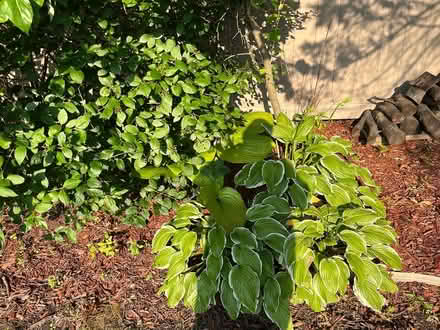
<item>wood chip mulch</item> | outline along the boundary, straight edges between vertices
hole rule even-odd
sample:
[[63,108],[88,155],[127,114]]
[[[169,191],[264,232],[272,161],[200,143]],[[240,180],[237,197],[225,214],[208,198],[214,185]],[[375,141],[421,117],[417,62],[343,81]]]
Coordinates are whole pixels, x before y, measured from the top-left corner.
[[[44,230],[37,229],[23,235],[18,234],[17,226],[4,221],[7,244],[0,253],[0,329],[214,329],[277,329],[268,320],[255,316],[243,316],[232,322],[220,307],[216,307],[201,315],[197,315],[182,306],[172,309],[167,307],[166,298],[156,294],[164,273],[152,268],[153,259],[150,247],[154,233],[169,217],[152,217],[146,228],[134,228],[119,224],[114,218],[100,214],[95,222],[88,223],[79,235],[77,244],[61,243],[44,240]],[[370,169],[375,179],[384,188],[381,197],[387,207],[388,215],[400,237],[396,247],[404,262],[404,271],[415,272],[440,276],[440,142],[415,141],[385,149],[369,145],[353,145],[358,157],[356,162]],[[297,329],[440,329],[440,288],[416,283],[399,284],[399,294],[387,296],[388,304],[381,313],[376,313],[362,306],[351,293],[340,302],[329,306],[324,313],[314,313],[306,306],[291,306],[293,321]],[[118,243],[118,251],[114,257],[107,257],[101,254],[91,257],[88,244],[103,240],[106,232]],[[350,139],[350,121],[334,121],[327,125],[324,132],[328,136],[337,135]],[[146,241],[148,245],[135,257],[128,252],[127,243],[130,239]],[[55,228],[64,222],[62,216],[50,220],[50,227]]]

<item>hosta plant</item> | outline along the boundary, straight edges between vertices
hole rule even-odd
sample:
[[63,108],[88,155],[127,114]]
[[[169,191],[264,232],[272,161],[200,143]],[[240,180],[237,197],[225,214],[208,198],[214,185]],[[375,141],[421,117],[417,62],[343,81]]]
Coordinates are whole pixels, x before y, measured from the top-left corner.
[[221,303],[231,318],[235,319],[242,313],[263,313],[281,329],[292,328],[289,304],[307,303],[314,311],[323,311],[327,304],[338,302],[350,285],[361,303],[375,310],[380,310],[386,301],[380,292],[395,292],[397,288],[387,269],[401,269],[401,259],[391,246],[396,240],[396,234],[387,219],[384,206],[378,197],[379,189],[374,182],[369,171],[346,160],[352,155],[350,143],[338,137],[328,139],[314,133],[315,118],[306,116],[296,124],[281,114],[276,121],[262,121],[264,128],[260,133],[270,135],[275,142],[276,150],[271,159],[262,159],[244,164],[234,177],[235,187],[223,187],[228,170],[222,161],[215,161],[201,170],[195,180],[200,186],[199,201],[183,204],[177,210],[175,218],[160,229],[154,237],[152,249],[157,254],[154,266],[168,270],[165,281],[160,289],[168,298],[169,305],[173,307],[182,301],[197,312],[206,312],[211,304]]

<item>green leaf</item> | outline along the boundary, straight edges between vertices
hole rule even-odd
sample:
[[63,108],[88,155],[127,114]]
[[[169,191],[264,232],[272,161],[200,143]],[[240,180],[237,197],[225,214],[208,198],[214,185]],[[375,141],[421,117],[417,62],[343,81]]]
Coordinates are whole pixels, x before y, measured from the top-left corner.
[[241,227],[238,227],[234,229],[230,235],[231,240],[236,244],[240,244],[240,245],[248,247],[252,249],[256,249],[258,245],[256,237],[249,229]]
[[233,290],[234,296],[239,302],[253,313],[257,311],[259,292],[260,294],[260,281],[258,275],[248,266],[235,265],[232,269],[229,275],[229,284]]
[[189,82],[185,82],[181,81],[181,86],[184,92],[188,94],[194,94],[198,92],[198,90],[193,84]]
[[234,183],[237,185],[246,185],[249,177],[251,167],[255,164],[246,164],[235,174],[234,179]]
[[323,283],[331,293],[336,294],[339,288],[340,281],[339,277],[342,276],[339,271],[339,268],[337,264],[334,259],[328,258],[323,258],[319,264],[319,273]]
[[2,186],[0,186],[0,197],[17,197],[18,195],[12,190],[6,187]]
[[327,201],[331,206],[336,207],[342,206],[350,203],[351,202],[351,198],[347,191],[340,187],[334,184],[333,183],[330,187],[331,189],[330,193],[324,195]]
[[278,252],[281,253],[283,252],[284,242],[286,239],[284,235],[278,233],[274,233],[269,235],[264,239],[265,244],[266,244],[273,249]]
[[137,171],[142,179],[151,179],[157,177],[163,176],[167,177],[172,176],[172,174],[168,168],[162,167],[144,167],[144,168],[137,170]]
[[176,252],[176,251],[173,247],[167,246],[163,248],[162,248],[159,253],[155,258],[153,265],[153,267],[160,269],[163,269],[168,268],[170,264],[171,258]]
[[64,125],[68,120],[68,116],[67,112],[63,109],[61,109],[58,114],[57,119],[58,117],[58,122],[62,125]]
[[184,297],[185,293],[184,281],[184,277],[183,275],[179,275],[174,278],[170,281],[168,289],[168,306],[171,308],[175,308]]
[[381,294],[377,292],[375,285],[368,281],[360,281],[355,277],[353,288],[354,293],[362,304],[376,311],[380,312],[382,308],[385,303],[385,298]]
[[285,170],[284,167],[283,163],[280,161],[269,160],[269,161],[264,162],[264,164],[262,167],[262,176],[264,181],[268,187],[269,190],[272,190],[281,183],[284,177]]
[[276,125],[274,125],[271,133],[274,138],[279,139],[285,143],[293,142],[292,141],[292,140],[295,134],[295,129],[291,121],[285,114],[281,113],[277,116],[277,121]]
[[402,269],[401,260],[399,256],[395,250],[391,247],[383,244],[377,244],[372,246],[371,245],[370,251],[378,258],[393,269],[397,270],[401,270]]
[[190,272],[186,274],[185,273],[184,282],[185,293],[184,298],[184,306],[188,308],[189,307],[193,309],[194,309],[197,297],[197,276],[195,272]]
[[271,205],[275,208],[275,213],[284,214],[289,214],[290,210],[290,207],[288,201],[284,198],[283,198],[276,196],[269,196],[262,201],[262,204]]
[[279,282],[273,278],[268,278],[264,286],[264,309],[266,313],[269,317],[276,312],[279,306],[281,293],[281,288]]
[[28,33],[30,29],[32,23],[33,17],[33,13],[32,6],[30,0],[4,0],[0,2],[0,12],[2,16],[6,17],[16,26],[23,32]]
[[391,244],[396,241],[396,237],[394,232],[387,228],[383,226],[373,225],[366,225],[361,228],[360,231],[366,241],[368,245],[383,244]]
[[271,234],[275,233],[280,234],[284,237],[288,237],[289,233],[285,226],[283,225],[278,221],[272,218],[269,217],[267,218],[260,219],[256,221],[253,227],[254,233],[255,231],[256,236],[259,240],[263,240]]
[[354,251],[358,253],[366,253],[367,251],[367,247],[366,242],[362,236],[356,232],[355,232],[351,230],[344,230],[339,233],[339,237],[346,243],[349,249]]
[[35,206],[35,210],[40,213],[45,213],[51,209],[52,208],[52,204],[48,203],[40,203]]
[[357,208],[355,209],[346,209],[343,214],[343,223],[348,226],[356,225],[361,226],[369,225],[375,223],[381,216],[377,214],[374,210],[362,208]]
[[158,139],[162,139],[163,138],[169,134],[170,130],[169,126],[166,123],[165,126],[158,128],[155,130],[153,136]]
[[338,178],[353,178],[356,176],[356,172],[355,168],[345,161],[340,158],[339,156],[335,155],[328,155],[330,156],[323,157],[320,162],[325,168],[329,170],[331,174]]
[[172,256],[170,260],[170,264],[167,275],[166,279],[169,281],[183,272],[184,272],[187,267],[186,262],[181,252],[178,252]]
[[58,197],[61,202],[66,206],[70,203],[70,200],[67,194],[64,190],[60,190],[62,191],[59,191]]
[[299,207],[302,211],[303,210],[307,209],[308,205],[307,193],[306,192],[301,186],[294,181],[292,185],[290,186],[289,190],[289,194],[292,199],[295,203],[295,205]]
[[254,222],[261,219],[268,218],[274,213],[275,209],[272,205],[264,204],[257,204],[248,209],[246,213],[247,220]]
[[197,296],[195,308],[195,313],[201,313],[206,312],[209,308],[211,299],[215,295],[217,288],[216,282],[209,277],[206,271],[203,271],[200,275],[197,284]]
[[241,305],[239,301],[235,298],[233,290],[230,286],[227,280],[223,280],[222,282],[220,298],[223,305],[228,314],[228,315],[232,320],[236,320],[239,317]]
[[197,233],[193,232],[189,232],[184,235],[180,241],[180,248],[182,252],[183,256],[183,258],[188,259],[192,254],[195,248],[197,240]]
[[0,132],[0,146],[1,148],[6,150],[9,149],[11,142],[11,140],[4,134],[6,133]]
[[25,179],[21,176],[19,175],[15,175],[11,174],[9,175],[8,175],[6,179],[12,182],[13,185],[18,185],[24,183]]
[[70,77],[74,83],[81,84],[83,82],[84,78],[84,74],[82,71],[78,70],[75,70],[73,69],[69,71]]
[[90,163],[90,165],[89,172],[91,176],[98,177],[102,171],[103,167],[102,163],[98,161],[95,160]]
[[246,265],[250,267],[260,276],[262,272],[262,261],[258,253],[246,246],[238,245],[237,244],[232,247],[232,257],[235,262],[240,265]]
[[72,178],[67,180],[66,180],[63,185],[63,188],[67,190],[75,189],[81,183],[81,179],[76,179]]
[[216,227],[210,230],[208,234],[208,240],[209,246],[211,253],[219,257],[221,256],[226,245],[226,234],[224,230],[221,226],[216,226]]
[[186,218],[197,217],[201,215],[200,211],[199,210],[194,204],[190,203],[187,203],[179,205],[176,211],[176,218]]
[[168,242],[176,231],[176,229],[175,228],[168,225],[163,225],[156,233],[153,239],[152,244],[152,252],[155,253],[159,252],[162,249],[166,246]]
[[20,165],[21,165],[26,157],[27,152],[27,148],[24,146],[17,146],[16,150],[15,148],[15,153],[14,155],[16,160],[19,166]]
[[221,275],[221,271],[223,264],[223,258],[221,255],[220,257],[216,256],[212,253],[210,253],[207,258],[206,261],[206,270],[207,274],[213,281],[217,281],[218,277]]
[[305,237],[304,233],[296,232],[292,232],[285,240],[283,248],[285,263],[290,266],[299,260],[305,258],[308,254],[309,248],[313,241],[309,238]]
[[310,132],[312,131],[315,126],[315,118],[312,116],[305,116],[303,120],[302,120],[297,128],[295,136],[295,141],[297,142],[301,142],[305,141]]
[[261,186],[264,185],[264,180],[262,174],[262,169],[265,163],[263,159],[252,164],[249,170],[249,174],[247,179],[246,182],[246,187],[250,189],[256,188]]

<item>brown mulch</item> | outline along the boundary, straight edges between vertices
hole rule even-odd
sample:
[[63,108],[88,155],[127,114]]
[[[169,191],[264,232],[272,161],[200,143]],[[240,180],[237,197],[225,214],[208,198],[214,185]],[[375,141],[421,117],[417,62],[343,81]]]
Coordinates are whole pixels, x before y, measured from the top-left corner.
[[[61,243],[44,240],[44,230],[37,229],[23,235],[18,235],[18,226],[5,222],[4,227],[8,242],[0,253],[0,329],[201,329],[277,329],[269,321],[255,316],[242,316],[239,320],[231,321],[220,307],[216,307],[199,316],[182,306],[172,309],[167,307],[165,297],[156,295],[164,272],[152,268],[151,241],[154,233],[168,217],[152,217],[146,228],[135,228],[119,224],[114,218],[99,214],[98,221],[89,223],[79,235],[77,244]],[[354,144],[354,149],[358,155],[358,163],[370,169],[375,179],[384,188],[381,197],[387,207],[388,215],[400,237],[396,248],[402,257],[405,271],[416,272],[440,276],[440,143],[428,141],[414,141],[403,145],[384,148]],[[306,306],[291,306],[294,323],[298,329],[440,329],[440,288],[416,283],[399,284],[399,294],[387,296],[389,302],[382,313],[376,313],[362,306],[351,293],[340,302],[329,306],[324,313],[314,313]],[[98,253],[94,259],[90,256],[88,244],[103,240],[104,233],[109,233],[118,244],[116,256],[110,258]],[[324,131],[326,135],[337,135],[350,139],[350,121],[336,121],[328,124]],[[136,258],[129,253],[126,243],[131,239],[148,242],[146,246]],[[54,228],[63,222],[62,218],[50,220],[50,227]],[[55,279],[53,287],[49,286],[48,278]]]

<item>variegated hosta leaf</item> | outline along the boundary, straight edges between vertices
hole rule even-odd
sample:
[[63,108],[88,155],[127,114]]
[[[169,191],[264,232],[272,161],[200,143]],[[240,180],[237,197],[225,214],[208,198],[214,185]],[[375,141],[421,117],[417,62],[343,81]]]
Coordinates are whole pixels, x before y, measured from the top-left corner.
[[289,188],[289,194],[291,198],[294,202],[296,206],[303,210],[307,209],[308,203],[307,193],[298,183],[294,182],[293,183]]
[[342,144],[336,141],[328,141],[324,140],[312,145],[306,149],[306,152],[311,152],[316,153],[324,157],[329,155],[331,154],[335,154],[339,153],[345,155],[347,155],[347,151],[346,147]]
[[211,253],[212,253],[217,256],[221,256],[226,245],[226,233],[222,227],[221,226],[217,226],[215,227],[209,231],[208,236],[208,241]]
[[[266,293],[266,285],[264,290],[265,294],[263,304],[265,313],[269,319],[273,322],[281,329],[293,329],[292,319],[291,314],[289,310],[289,298],[282,298],[280,294],[278,306],[277,304],[276,309],[272,303],[274,294],[273,290],[277,291],[275,287],[278,281],[270,279],[265,283],[267,284],[270,280],[275,286],[273,287],[268,287],[267,290],[268,293]],[[266,296],[268,298],[266,301]]]
[[262,175],[263,179],[269,190],[272,190],[281,183],[284,177],[285,170],[282,161],[269,160],[264,162],[264,164],[262,168]]
[[374,198],[369,196],[364,195],[359,197],[361,199],[365,206],[368,206],[375,210],[381,217],[385,217],[386,216],[386,212],[385,207],[382,201],[381,202],[378,198]]
[[383,226],[373,225],[368,225],[361,228],[360,231],[366,241],[368,245],[383,244],[393,244],[396,240],[395,233],[387,228]]
[[251,166],[252,168],[253,163],[250,163],[245,165],[239,170],[234,177],[234,183],[237,185],[246,185],[249,177]]
[[325,284],[323,281],[320,275],[320,273],[316,273],[313,278],[312,283],[313,292],[322,298],[323,302],[324,302],[323,307],[325,308],[326,304],[330,303],[334,303],[338,301],[339,300],[335,293],[331,292],[328,287],[327,288]]
[[346,209],[343,214],[343,221],[345,225],[350,226],[363,226],[373,224],[382,217],[373,210],[362,208],[356,208],[354,209]]
[[246,214],[247,220],[254,222],[260,219],[269,217],[274,213],[275,209],[272,205],[264,204],[256,204],[248,209]]
[[264,180],[262,174],[262,169],[265,163],[264,159],[259,161],[254,163],[253,163],[249,171],[249,175],[245,186],[250,189],[256,188],[261,186],[264,185]]
[[208,277],[215,281],[217,280],[221,273],[222,268],[223,264],[223,258],[221,255],[220,257],[210,253],[206,260],[206,270]]
[[292,232],[287,238],[284,243],[283,250],[284,254],[284,258],[286,265],[290,265],[304,258],[308,252],[309,248],[313,242],[310,238],[306,237],[303,233],[297,232]]
[[186,203],[179,206],[176,211],[176,218],[187,218],[200,216],[201,213],[200,212],[198,208],[198,207],[191,203]]
[[284,198],[283,198],[276,196],[269,196],[264,199],[261,203],[271,205],[275,208],[275,212],[281,214],[289,214],[290,210],[290,207],[288,201]]
[[264,308],[266,313],[270,313],[271,314],[275,313],[278,308],[280,301],[281,292],[281,288],[279,282],[273,278],[268,278],[264,286]]
[[195,313],[201,313],[206,312],[209,308],[211,299],[215,296],[217,290],[217,286],[216,282],[209,277],[206,271],[203,271],[200,275],[197,282],[197,295],[195,307]]
[[350,250],[354,252],[355,251],[359,253],[360,254],[364,253],[364,255],[367,251],[367,247],[366,242],[362,236],[354,231],[350,230],[343,230],[338,234],[341,240],[345,242]]
[[221,272],[221,277],[222,275],[223,279],[228,280],[229,276],[229,274],[233,266],[232,265],[230,261],[228,256],[224,256],[223,259],[223,266]]
[[264,238],[264,243],[271,248],[276,251],[276,252],[281,253],[283,252],[284,242],[286,239],[287,238],[283,235],[278,233],[274,233],[270,234]]
[[346,253],[346,257],[348,262],[351,269],[355,274],[358,279],[362,281],[368,281],[374,284],[376,288],[380,288],[382,281],[382,275],[378,266],[368,259],[349,252],[350,253]]
[[170,264],[171,257],[177,252],[173,247],[169,246],[168,246],[164,248],[163,248],[155,258],[154,262],[153,267],[160,269],[163,269],[167,268]]
[[182,252],[179,252],[175,254],[170,258],[170,265],[168,270],[167,277],[166,277],[168,281],[172,280],[175,277],[185,271],[187,267],[186,260],[184,257]]
[[374,284],[366,280],[358,280],[356,277],[354,281],[353,291],[354,293],[362,304],[373,309],[374,310],[379,312],[382,308],[386,301],[384,297],[378,292]]
[[309,134],[313,129],[315,126],[315,117],[313,116],[305,116],[300,122],[298,126],[295,134],[294,139],[297,142],[301,142],[306,141],[306,139]]
[[195,248],[197,240],[197,233],[191,231],[185,234],[180,241],[180,248],[182,252],[185,259],[188,259],[192,254]]
[[168,288],[167,293],[168,291],[168,306],[171,308],[175,308],[184,297],[185,294],[184,277],[183,275],[180,275],[173,278],[173,279],[169,281]]
[[186,228],[182,228],[175,231],[171,240],[171,245],[179,249],[181,249],[181,241],[184,236],[189,232]]
[[314,257],[314,252],[310,249],[308,249],[305,258],[299,260],[289,265],[288,271],[298,286],[309,287],[311,286],[312,279],[312,275],[310,272],[310,265],[312,264]]
[[260,291],[260,280],[257,274],[248,266],[236,265],[232,269],[229,275],[229,284],[233,290],[235,298],[244,306],[250,311],[254,313],[257,311],[258,300]]
[[342,206],[351,203],[351,198],[349,194],[342,188],[334,184],[333,184],[329,187],[331,188],[331,192],[325,195],[325,197],[327,201],[331,206],[336,207]]
[[295,164],[292,160],[288,159],[282,159],[281,162],[283,163],[285,170],[285,175],[287,178],[294,179],[296,178],[296,173]]
[[265,249],[259,252],[259,253],[262,263],[262,278],[266,277],[270,277],[274,275],[274,259],[273,254],[268,250],[270,249]]
[[284,299],[290,299],[294,289],[294,285],[288,272],[279,272],[275,275],[275,279],[279,282],[281,289],[280,301]]
[[382,275],[382,282],[380,288],[380,290],[387,291],[385,292],[395,293],[398,291],[398,287],[394,281],[392,279],[389,273],[384,265],[378,265],[378,267]]
[[319,266],[319,271],[320,277],[322,281],[326,287],[332,294],[336,294],[339,288],[341,274],[340,274],[338,265],[333,259],[329,258],[325,258],[320,261]]
[[163,225],[155,235],[152,242],[152,252],[155,253],[159,252],[162,249],[166,246],[168,242],[171,238],[176,230],[174,227],[167,225]]
[[294,227],[295,230],[301,231],[303,232],[305,236],[315,238],[321,237],[325,231],[324,226],[322,222],[317,220],[302,220],[304,221],[299,221]]
[[283,225],[278,221],[272,218],[264,218],[257,221],[256,221],[253,227],[254,233],[255,231],[256,237],[260,240],[264,239],[269,235],[275,233],[281,234],[285,237],[286,237],[290,234],[289,233],[285,226]]
[[378,258],[386,264],[392,268],[396,270],[401,270],[402,268],[401,261],[400,257],[394,249],[389,246],[388,246],[381,244],[376,244],[371,247],[371,252]]
[[269,193],[276,196],[281,197],[288,189],[290,181],[290,179],[286,177],[284,177],[284,178],[279,185],[276,186],[271,189],[268,190]]
[[339,178],[354,178],[356,175],[355,168],[349,163],[343,160],[336,155],[331,155],[321,158],[320,162],[334,177]]
[[241,307],[241,303],[235,298],[234,293],[232,289],[229,285],[227,278],[222,281],[220,298],[223,305],[228,314],[229,317],[233,320],[237,319],[239,315]]
[[232,248],[232,257],[235,263],[239,265],[246,265],[252,268],[253,271],[260,275],[261,275],[262,271],[262,261],[258,253],[248,247],[241,245],[234,245]]
[[350,274],[350,270],[348,266],[342,258],[338,257],[334,257],[332,258],[338,267],[339,273],[340,274],[339,279],[338,290],[342,296],[343,294],[344,296],[347,287],[349,283]]
[[273,126],[271,134],[274,138],[278,139],[285,143],[289,143],[292,142],[296,130],[292,122],[285,114],[282,113],[281,112],[277,118],[277,123]]
[[255,234],[252,233],[249,229],[241,227],[236,227],[230,235],[232,241],[236,244],[246,246],[252,249],[256,249],[257,247],[257,240]]
[[186,274],[185,273],[184,282],[185,293],[184,298],[184,306],[190,308],[194,310],[197,297],[197,276],[195,272],[190,272]]
[[254,198],[252,202],[253,207],[254,206],[262,203],[263,200],[272,195],[267,191],[264,191],[257,193]]

